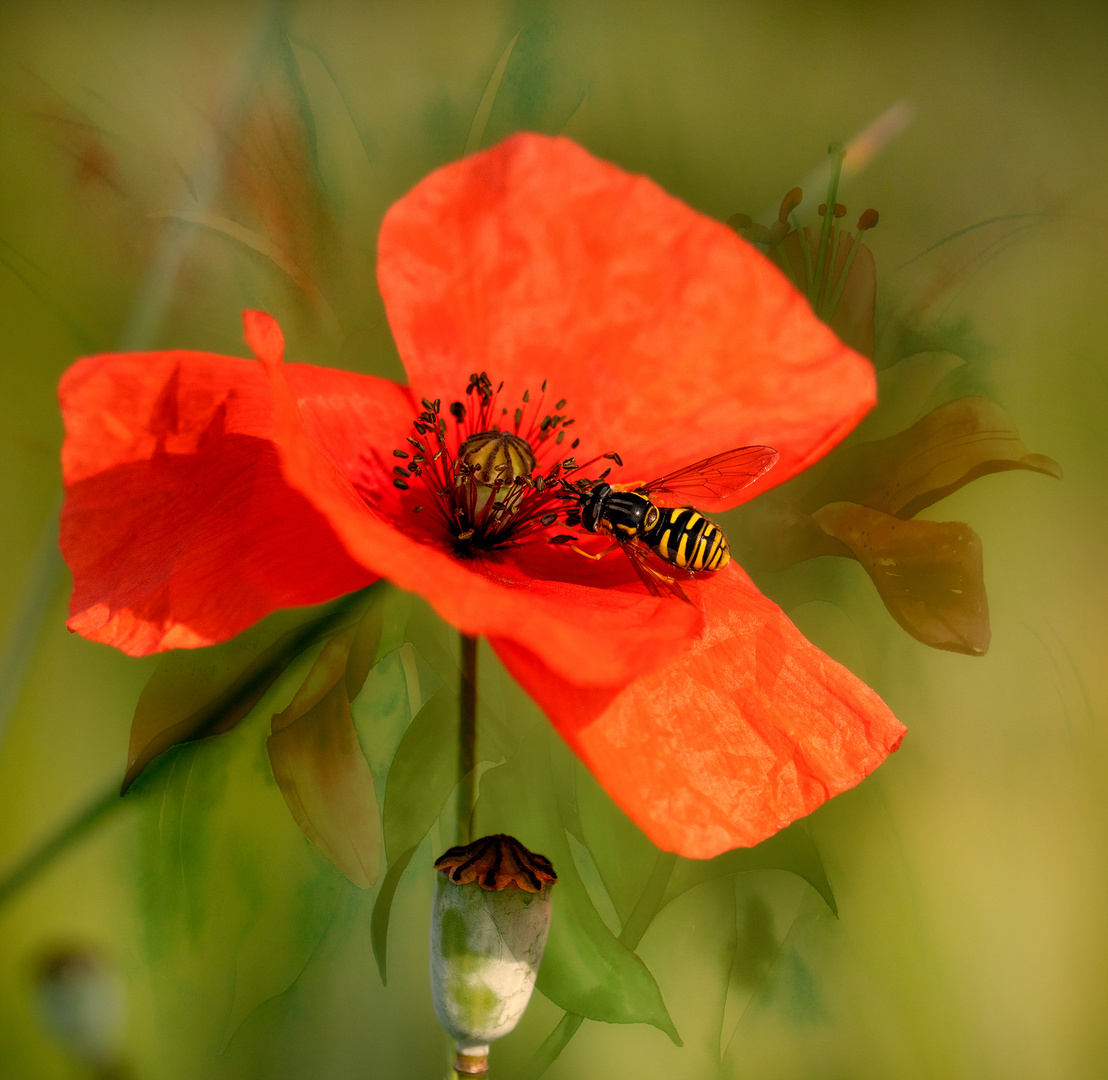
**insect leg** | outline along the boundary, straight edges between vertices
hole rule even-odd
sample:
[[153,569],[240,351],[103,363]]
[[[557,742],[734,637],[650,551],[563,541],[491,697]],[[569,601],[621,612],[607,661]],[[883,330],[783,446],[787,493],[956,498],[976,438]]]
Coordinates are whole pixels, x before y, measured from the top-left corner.
[[611,546],[596,554],[588,552],[574,545],[571,546],[571,550],[584,557],[594,561],[599,561],[614,551],[619,549],[620,545],[617,542],[613,541]]

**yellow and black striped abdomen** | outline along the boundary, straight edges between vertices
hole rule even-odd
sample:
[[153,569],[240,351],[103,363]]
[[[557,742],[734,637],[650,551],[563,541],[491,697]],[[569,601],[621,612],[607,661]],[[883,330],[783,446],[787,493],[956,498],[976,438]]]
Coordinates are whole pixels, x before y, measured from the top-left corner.
[[722,530],[694,509],[687,507],[674,508],[659,508],[659,521],[642,538],[664,561],[691,571],[713,571],[724,567],[730,560],[728,545]]

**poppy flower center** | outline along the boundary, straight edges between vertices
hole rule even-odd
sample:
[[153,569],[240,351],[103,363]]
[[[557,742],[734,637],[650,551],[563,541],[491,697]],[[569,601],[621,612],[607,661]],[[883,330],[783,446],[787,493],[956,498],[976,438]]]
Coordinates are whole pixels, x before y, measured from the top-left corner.
[[[572,484],[568,478],[584,467],[562,449],[574,420],[563,412],[567,400],[558,400],[550,410],[545,405],[547,383],[543,382],[537,402],[531,403],[530,390],[523,393],[521,403],[511,411],[498,401],[502,383],[494,390],[487,373],[471,374],[465,400],[452,401],[444,416],[441,400],[421,399],[422,410],[413,421],[414,434],[407,438],[408,448],[392,451],[403,462],[393,466],[392,484],[403,492],[420,492],[420,504],[409,507],[412,514],[427,512],[445,529],[457,554],[469,554],[525,539],[534,539],[561,518],[569,525],[579,522],[580,480]],[[574,437],[567,449],[576,450],[580,440]]]

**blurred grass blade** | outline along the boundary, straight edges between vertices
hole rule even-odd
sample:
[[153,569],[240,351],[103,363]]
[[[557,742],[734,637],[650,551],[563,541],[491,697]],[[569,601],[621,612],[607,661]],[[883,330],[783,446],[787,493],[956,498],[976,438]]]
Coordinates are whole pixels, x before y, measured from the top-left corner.
[[52,506],[25,576],[25,584],[20,592],[14,616],[4,640],[0,663],[0,742],[3,737],[9,715],[16,703],[40,633],[46,617],[52,608],[51,601],[63,577],[64,566],[58,546],[59,517],[61,501],[59,496]]
[[344,337],[337,316],[322,292],[302,268],[269,238],[230,219],[202,208],[179,208],[175,210],[155,213],[152,217],[173,220],[198,226],[224,236],[260,254],[285,274],[306,297],[329,335],[338,341]]
[[468,155],[479,149],[499,89],[514,48],[522,31],[522,27],[513,37],[501,55],[486,86],[473,119],[462,155]]

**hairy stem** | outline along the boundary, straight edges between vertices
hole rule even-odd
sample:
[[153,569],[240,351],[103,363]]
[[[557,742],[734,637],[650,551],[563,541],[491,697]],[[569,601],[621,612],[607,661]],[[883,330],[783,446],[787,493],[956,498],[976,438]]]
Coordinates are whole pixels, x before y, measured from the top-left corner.
[[477,716],[477,671],[478,639],[463,633],[461,637],[461,663],[459,701],[460,705],[459,740],[459,773],[457,819],[457,837],[459,845],[471,842],[471,822],[475,800],[475,778],[473,772],[476,762]]

